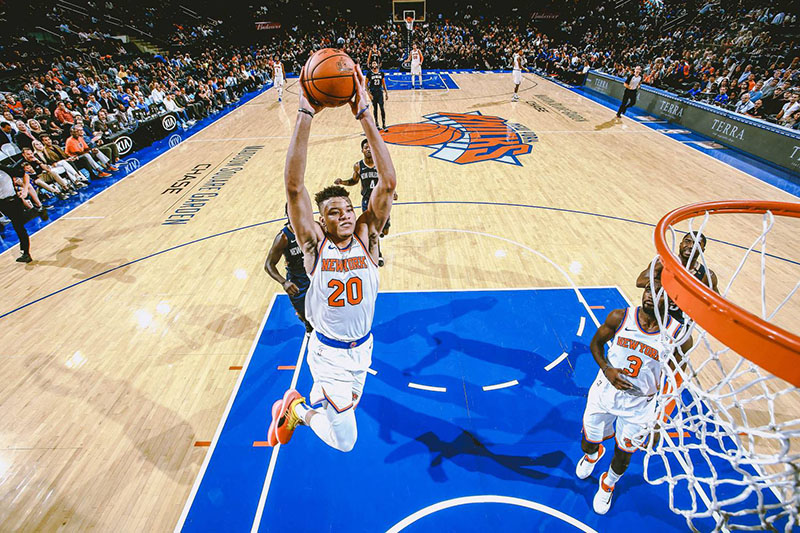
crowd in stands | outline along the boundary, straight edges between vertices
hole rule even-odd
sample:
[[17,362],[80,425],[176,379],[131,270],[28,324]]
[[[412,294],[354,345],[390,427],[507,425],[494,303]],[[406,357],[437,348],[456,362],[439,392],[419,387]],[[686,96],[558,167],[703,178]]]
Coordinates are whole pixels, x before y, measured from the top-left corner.
[[800,36],[797,3],[792,12],[775,2],[738,1],[723,3],[706,3],[692,7],[688,2],[668,2],[669,13],[661,15],[679,18],[680,24],[665,24],[663,19],[641,11],[639,16],[604,13],[609,9],[601,5],[564,24],[575,42],[548,48],[537,47],[535,63],[547,71],[570,80],[589,68],[624,78],[637,64],[643,68],[643,84],[666,90],[681,96],[723,108],[730,111],[800,130]]
[[[21,164],[32,177],[25,200],[32,209],[43,205],[41,196],[67,198],[91,181],[116,172],[119,156],[114,139],[151,117],[173,112],[185,128],[237,101],[244,94],[270,82],[272,60],[281,60],[286,71],[297,73],[313,50],[330,46],[343,48],[362,65],[376,57],[384,70],[403,66],[411,38],[425,54],[424,68],[510,69],[512,55],[522,48],[530,68],[578,84],[590,68],[622,77],[637,65],[643,66],[643,83],[756,118],[800,130],[800,43],[797,39],[798,14],[783,8],[782,0],[736,0],[725,3],[695,3],[690,0],[668,1],[663,11],[647,12],[636,2],[627,2],[628,9],[616,9],[606,1],[568,2],[549,1],[549,9],[557,11],[558,24],[546,33],[537,28],[536,15],[492,16],[489,6],[482,11],[466,6],[417,24],[410,38],[404,24],[353,22],[344,11],[326,5],[308,4],[315,14],[296,18],[278,31],[259,34],[261,44],[236,45],[237,24],[194,15],[178,20],[165,9],[88,2],[86,11],[34,5],[43,23],[75,53],[53,55],[53,47],[22,37],[7,39],[0,67],[0,164]],[[111,36],[137,22],[164,42],[176,45],[163,54],[141,53]]]
[[[580,83],[589,69],[624,77],[637,65],[643,67],[643,84],[662,89],[754,118],[776,123],[789,128],[800,129],[800,23],[797,5],[776,0],[740,0],[723,3],[677,0],[654,12],[645,10],[636,2],[627,2],[629,9],[614,11],[606,1],[589,1],[560,5],[560,31],[549,35],[537,29],[536,23],[513,17],[489,18],[464,10],[451,20],[438,19],[415,26],[413,38],[425,55],[424,68],[509,69],[514,51],[522,49],[531,67],[571,83]],[[363,65],[378,48],[383,68],[399,68],[407,55],[407,35],[403,25],[387,24],[360,26],[348,23],[346,19],[328,15],[331,20],[323,26],[287,34],[278,51],[289,70],[298,72],[311,50],[327,46],[340,46]]]
[[[0,93],[0,164],[8,168],[22,168],[30,179],[23,196],[24,204],[34,212],[49,207],[43,200],[73,196],[91,180],[106,178],[118,170],[119,154],[115,139],[132,131],[140,122],[174,112],[180,127],[188,128],[198,120],[213,114],[238,101],[244,93],[258,89],[270,79],[269,58],[263,50],[254,49],[209,49],[195,56],[185,53],[166,58],[160,56],[140,57],[130,61],[116,61],[107,56],[91,62],[84,58],[67,56],[56,58],[47,70],[25,78],[17,91]],[[17,186],[23,187],[23,178],[17,177]]]

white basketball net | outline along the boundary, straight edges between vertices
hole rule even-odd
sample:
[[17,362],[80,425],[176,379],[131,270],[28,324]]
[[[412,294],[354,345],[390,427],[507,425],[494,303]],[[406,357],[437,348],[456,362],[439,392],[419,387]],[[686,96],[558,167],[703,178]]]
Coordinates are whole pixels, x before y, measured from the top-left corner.
[[[748,530],[791,531],[797,525],[800,506],[800,408],[800,391],[731,350],[718,340],[710,336],[688,317],[679,338],[673,339],[665,332],[669,304],[659,280],[655,280],[655,260],[650,270],[651,287],[655,289],[656,314],[667,350],[660,358],[664,366],[665,384],[657,405],[658,417],[651,427],[654,437],[648,441],[644,462],[645,479],[652,484],[668,484],[671,510],[685,517],[691,530],[708,531]],[[767,237],[774,224],[772,212],[763,214],[761,234],[748,249],[726,285],[720,278],[720,295],[726,297],[750,255],[761,255],[761,318],[770,321],[800,288],[799,282],[773,311],[768,311],[765,294]],[[695,241],[688,264],[694,259],[709,272],[709,266],[699,244]],[[694,337],[693,347],[681,356],[685,366],[676,365],[675,352],[690,336]],[[670,226],[667,241],[674,252],[684,235]],[[702,234],[709,217],[707,213],[696,231],[689,220],[689,230]]]

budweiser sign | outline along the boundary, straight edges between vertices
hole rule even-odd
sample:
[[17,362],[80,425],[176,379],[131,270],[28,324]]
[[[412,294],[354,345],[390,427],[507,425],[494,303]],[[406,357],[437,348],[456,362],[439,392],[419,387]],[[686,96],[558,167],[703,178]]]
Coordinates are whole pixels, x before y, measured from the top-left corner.
[[282,26],[280,22],[255,22],[256,30],[273,30],[278,29]]

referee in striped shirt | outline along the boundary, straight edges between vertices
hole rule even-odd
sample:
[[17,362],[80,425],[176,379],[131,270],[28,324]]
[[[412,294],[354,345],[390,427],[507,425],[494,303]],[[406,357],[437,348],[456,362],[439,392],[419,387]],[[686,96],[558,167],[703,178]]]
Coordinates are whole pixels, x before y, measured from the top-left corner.
[[628,75],[624,83],[625,89],[621,104],[615,117],[620,118],[628,108],[633,106],[636,102],[638,89],[639,89],[642,79],[641,74],[642,70],[640,66],[636,66],[633,73]]

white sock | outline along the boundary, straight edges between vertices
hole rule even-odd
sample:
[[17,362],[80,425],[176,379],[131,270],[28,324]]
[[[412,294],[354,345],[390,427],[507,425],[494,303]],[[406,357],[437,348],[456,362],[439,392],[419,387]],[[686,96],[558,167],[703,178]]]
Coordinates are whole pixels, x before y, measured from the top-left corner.
[[598,450],[592,454],[585,454],[588,459],[593,462],[597,460],[600,452],[600,451],[599,447]]
[[604,483],[607,486],[613,488],[618,480],[621,478],[622,474],[618,474],[614,472],[613,468],[609,468]]
[[301,402],[294,405],[294,412],[305,424],[305,417],[308,412],[312,410],[303,402]]

